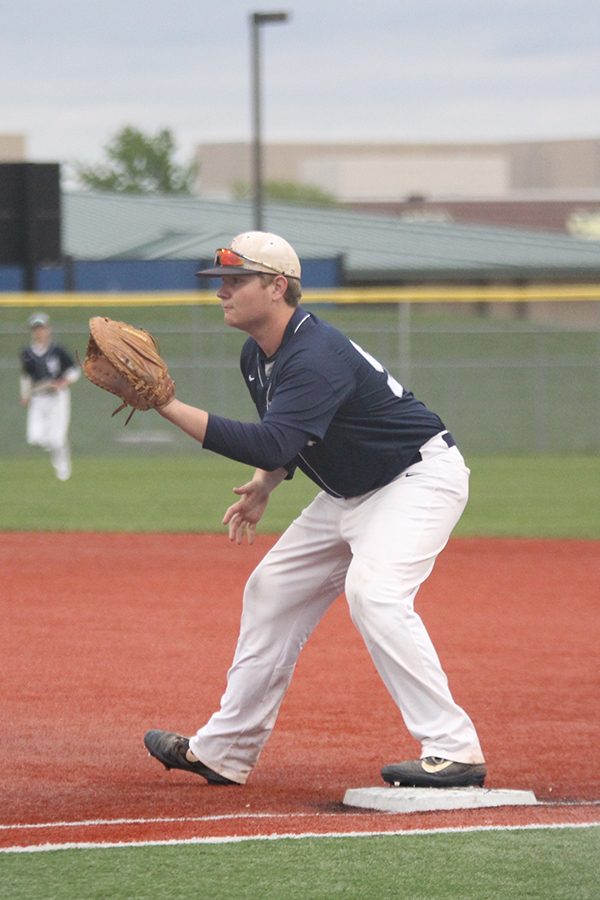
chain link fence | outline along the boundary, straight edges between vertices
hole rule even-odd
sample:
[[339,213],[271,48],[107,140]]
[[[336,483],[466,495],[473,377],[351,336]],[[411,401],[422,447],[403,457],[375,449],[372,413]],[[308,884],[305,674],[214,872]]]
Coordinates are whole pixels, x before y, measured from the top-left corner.
[[[600,452],[600,300],[563,302],[473,303],[305,303],[306,308],[337,326],[383,364],[406,387],[438,413],[455,436],[465,454],[559,454]],[[177,385],[177,395],[182,400],[231,418],[254,421],[256,416],[239,373],[239,353],[246,335],[224,326],[219,305],[155,305],[81,307],[50,305],[46,296],[44,308],[51,316],[55,339],[83,358],[86,349],[89,315],[106,315],[145,327],[155,335]],[[110,419],[117,400],[82,379],[73,387],[71,437],[74,455],[89,456],[198,452],[201,447],[152,412],[136,413],[125,429],[122,418]],[[19,350],[29,342],[27,319],[32,307],[0,307],[0,401],[2,405],[0,456],[13,457],[32,452],[25,445],[25,414],[18,402]]]

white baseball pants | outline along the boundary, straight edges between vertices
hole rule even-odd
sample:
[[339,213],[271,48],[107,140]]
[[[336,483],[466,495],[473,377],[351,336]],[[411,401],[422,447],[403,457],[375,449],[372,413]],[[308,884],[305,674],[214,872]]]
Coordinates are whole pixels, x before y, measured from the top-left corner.
[[331,603],[345,590],[351,617],[362,636],[378,672],[399,709],[410,734],[421,743],[421,756],[438,756],[464,763],[480,763],[484,759],[472,721],[453,699],[435,649],[413,605],[418,588],[429,575],[439,552],[443,549],[467,502],[469,472],[457,447],[448,447],[439,434],[421,448],[422,459],[384,488],[353,499],[338,499],[321,492],[290,526],[257,567],[246,584],[239,638],[220,708],[190,741],[191,750],[209,767],[233,780],[244,784],[272,730],[302,647]]
[[33,394],[29,402],[27,420],[27,443],[31,445],[40,446],[49,453],[56,476],[61,480],[68,480],[71,474],[71,456],[68,435],[70,420],[70,391],[66,389],[45,393]]

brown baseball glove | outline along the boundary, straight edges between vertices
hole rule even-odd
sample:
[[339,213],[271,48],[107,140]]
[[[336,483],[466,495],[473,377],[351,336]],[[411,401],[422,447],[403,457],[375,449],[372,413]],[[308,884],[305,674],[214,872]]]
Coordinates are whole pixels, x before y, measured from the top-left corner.
[[129,422],[135,410],[145,410],[164,406],[174,397],[175,385],[169,374],[167,366],[159,354],[157,342],[150,333],[123,322],[112,320],[106,317],[95,316],[89,320],[90,335],[83,367],[84,374],[92,383],[120,397],[123,403],[113,412],[113,416],[127,406],[133,407],[125,423]]

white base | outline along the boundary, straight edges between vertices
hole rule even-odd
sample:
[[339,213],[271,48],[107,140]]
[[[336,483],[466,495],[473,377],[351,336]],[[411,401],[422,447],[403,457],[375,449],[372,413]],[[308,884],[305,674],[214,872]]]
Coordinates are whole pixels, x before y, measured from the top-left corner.
[[376,787],[348,789],[344,796],[343,805],[397,813],[522,805],[536,805],[538,801],[532,791],[526,791],[503,789],[488,789],[476,787],[446,788]]

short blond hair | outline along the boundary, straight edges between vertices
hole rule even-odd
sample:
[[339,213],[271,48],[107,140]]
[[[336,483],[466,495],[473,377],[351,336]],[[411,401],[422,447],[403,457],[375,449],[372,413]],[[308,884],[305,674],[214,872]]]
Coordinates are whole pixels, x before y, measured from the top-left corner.
[[[300,279],[286,276],[282,276],[287,278],[288,285],[284,297],[285,302],[292,307],[297,307],[301,299],[302,292]],[[265,273],[260,273],[259,276],[263,285],[266,286],[272,283],[277,276]]]

